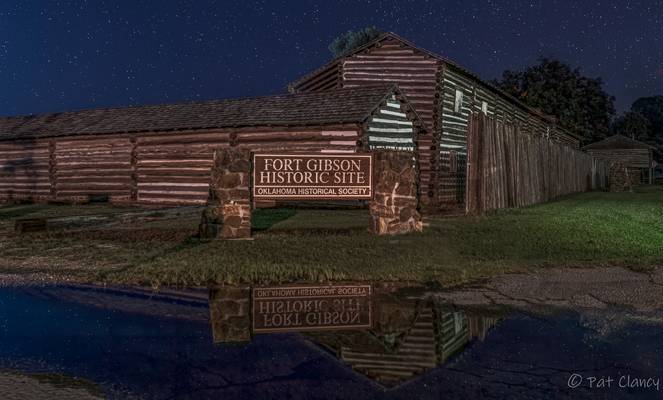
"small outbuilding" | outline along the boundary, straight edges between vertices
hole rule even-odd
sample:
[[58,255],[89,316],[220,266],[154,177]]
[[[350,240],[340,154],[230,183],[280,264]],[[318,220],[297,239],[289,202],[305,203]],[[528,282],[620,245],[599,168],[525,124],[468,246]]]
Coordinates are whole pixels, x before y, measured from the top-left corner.
[[586,152],[596,158],[604,160],[611,164],[618,163],[626,167],[631,177],[633,177],[632,184],[645,183],[653,183],[653,153],[654,147],[650,145],[627,137],[622,135],[616,134],[600,141],[588,145],[583,147]]

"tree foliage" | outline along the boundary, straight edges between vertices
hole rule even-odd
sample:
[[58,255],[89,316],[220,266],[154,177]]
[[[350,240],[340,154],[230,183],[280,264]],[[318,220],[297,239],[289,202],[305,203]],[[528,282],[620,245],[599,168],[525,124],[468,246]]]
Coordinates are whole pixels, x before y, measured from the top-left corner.
[[333,40],[328,47],[335,58],[343,55],[371,41],[383,33],[373,26],[364,28],[357,31],[348,31]]
[[610,132],[611,121],[615,113],[614,98],[603,90],[601,78],[590,78],[582,75],[579,69],[574,69],[560,61],[543,57],[537,65],[529,67],[522,71],[504,71],[501,79],[493,82],[498,86],[531,107],[537,108],[547,114],[555,116],[559,121],[560,125],[582,136],[587,143],[605,138]]
[[652,142],[652,134],[649,120],[642,114],[638,112],[630,111],[625,113],[621,116],[615,119],[612,126],[612,134],[620,134],[627,137],[647,143]]
[[656,155],[659,161],[663,161],[663,96],[659,96],[643,97],[636,100],[632,105],[631,110],[640,114],[649,121],[651,136],[650,144],[651,144],[657,147]]

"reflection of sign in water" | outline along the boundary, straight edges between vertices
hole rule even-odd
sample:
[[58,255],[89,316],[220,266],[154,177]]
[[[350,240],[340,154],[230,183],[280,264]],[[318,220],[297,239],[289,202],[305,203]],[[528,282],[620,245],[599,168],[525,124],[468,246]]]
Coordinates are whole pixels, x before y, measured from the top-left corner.
[[343,200],[354,199],[372,199],[372,156],[368,154],[293,154],[254,154],[253,165],[253,197],[259,199],[286,199],[319,200],[339,199]]
[[253,331],[257,333],[265,332],[360,328],[368,328],[372,327],[371,312],[371,287],[367,285],[349,285],[342,286],[276,287],[254,288],[252,296]]

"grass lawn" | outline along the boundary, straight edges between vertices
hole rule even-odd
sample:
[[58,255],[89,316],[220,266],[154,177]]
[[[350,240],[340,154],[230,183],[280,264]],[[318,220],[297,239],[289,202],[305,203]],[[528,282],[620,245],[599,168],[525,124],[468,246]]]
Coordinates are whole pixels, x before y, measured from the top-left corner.
[[[0,272],[43,272],[63,274],[87,281],[134,284],[200,286],[211,280],[229,283],[247,282],[265,284],[297,281],[370,280],[406,281],[446,286],[506,272],[523,271],[550,266],[595,266],[618,265],[644,270],[663,265],[663,186],[641,187],[634,193],[610,193],[596,192],[573,195],[555,202],[516,210],[506,210],[487,217],[430,218],[424,233],[390,237],[378,237],[366,233],[368,215],[366,210],[257,210],[254,214],[255,240],[201,242],[194,237],[198,220],[195,214],[108,228],[34,234],[17,237],[7,233],[0,247]],[[15,218],[48,215],[92,214],[113,212],[113,208],[100,205],[94,213],[88,207],[23,205],[0,207],[0,230],[8,231]]]

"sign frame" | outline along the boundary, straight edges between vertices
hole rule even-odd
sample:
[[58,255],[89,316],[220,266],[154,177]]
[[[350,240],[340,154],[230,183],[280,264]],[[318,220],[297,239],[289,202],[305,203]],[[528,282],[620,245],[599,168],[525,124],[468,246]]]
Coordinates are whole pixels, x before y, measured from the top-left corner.
[[[254,200],[291,201],[331,201],[335,200],[342,201],[358,201],[373,200],[375,192],[374,187],[374,155],[371,153],[326,153],[292,152],[253,152],[251,157],[252,161],[251,182],[251,195]],[[258,172],[256,166],[258,157],[277,157],[333,158],[358,159],[368,159],[368,185],[354,186],[330,185],[324,186],[312,185],[308,186],[304,185],[257,185],[256,173]],[[261,188],[353,188],[368,188],[369,194],[363,195],[296,195],[257,194],[257,190]]]

